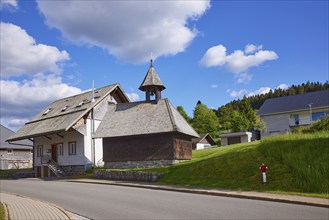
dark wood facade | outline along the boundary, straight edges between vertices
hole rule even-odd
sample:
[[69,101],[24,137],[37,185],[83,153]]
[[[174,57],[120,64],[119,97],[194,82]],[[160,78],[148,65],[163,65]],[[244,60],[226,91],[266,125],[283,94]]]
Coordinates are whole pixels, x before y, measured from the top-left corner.
[[115,162],[138,161],[170,160],[190,160],[192,157],[192,144],[187,137],[185,137],[174,132],[169,133],[154,134],[138,136],[133,136],[110,138],[103,138],[103,158],[104,162]]

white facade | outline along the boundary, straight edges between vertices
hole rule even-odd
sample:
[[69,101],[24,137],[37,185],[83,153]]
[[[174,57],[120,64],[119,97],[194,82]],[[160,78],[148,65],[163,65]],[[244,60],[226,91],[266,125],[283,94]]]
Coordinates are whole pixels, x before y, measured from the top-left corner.
[[210,144],[198,143],[196,145],[196,150],[200,150],[205,149],[212,148],[212,146]]
[[264,136],[274,136],[288,133],[292,131],[292,128],[299,126],[310,125],[313,121],[317,119],[316,115],[320,113],[327,114],[328,111],[329,113],[329,108],[316,108],[318,109],[313,109],[312,112],[309,110],[294,111],[288,112],[279,113],[264,115],[261,116],[261,118],[266,124],[266,130],[262,131],[261,135]]
[[232,141],[235,145],[235,143],[240,143],[251,142],[252,134],[251,132],[235,132],[233,133],[228,133],[220,134],[221,142],[221,146],[226,146],[231,144],[233,144],[229,142],[234,139],[234,141]]

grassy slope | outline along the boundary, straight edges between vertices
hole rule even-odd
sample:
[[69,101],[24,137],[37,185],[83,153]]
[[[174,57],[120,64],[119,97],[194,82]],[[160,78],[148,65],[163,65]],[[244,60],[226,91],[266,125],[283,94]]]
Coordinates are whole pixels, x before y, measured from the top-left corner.
[[[281,136],[266,138],[261,141],[216,148],[198,151],[193,151],[193,160],[170,167],[150,170],[167,173],[159,182],[169,184],[175,184],[193,186],[199,186],[217,188],[249,190],[263,191],[292,192],[306,194],[312,194],[323,197],[328,197],[329,181],[329,133],[322,132],[314,134],[292,134]],[[268,167],[268,185],[264,186],[261,185],[261,176],[259,168],[264,161]]]

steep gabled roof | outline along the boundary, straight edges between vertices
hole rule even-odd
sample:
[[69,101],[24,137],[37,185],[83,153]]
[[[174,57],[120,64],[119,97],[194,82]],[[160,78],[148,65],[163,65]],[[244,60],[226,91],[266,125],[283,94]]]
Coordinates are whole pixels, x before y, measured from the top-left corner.
[[152,61],[151,59],[151,64],[145,77],[139,88],[142,91],[146,91],[146,88],[152,86],[156,86],[161,89],[159,90],[161,91],[165,89],[165,87],[163,83],[160,78],[156,72],[154,67],[153,66]]
[[18,149],[23,150],[21,149],[28,150],[32,150],[32,146],[33,144],[31,141],[27,140],[19,141],[15,143],[17,144],[10,144],[7,142],[6,141],[11,135],[15,134],[15,132],[0,124],[0,149]]
[[[31,121],[26,123],[17,133],[12,135],[8,141],[12,141],[26,139],[44,135],[66,131],[72,127],[79,120],[85,115],[96,105],[116,89],[122,90],[119,84],[114,84],[95,90],[95,102],[92,102],[92,91],[90,91],[73,96],[58,100],[49,105],[49,106],[34,117]],[[124,93],[122,92],[125,97]]]
[[215,140],[211,137],[209,133],[205,133],[207,134],[200,134],[200,137],[198,138],[193,138],[192,141],[194,143],[199,143],[205,139],[212,145],[216,145],[216,144]]
[[149,102],[121,103],[114,105],[110,105],[108,110],[103,120],[99,126],[93,138],[114,137],[119,137],[141,135],[170,132],[178,132],[193,137],[199,137],[199,136],[167,99],[161,99],[157,102],[159,103]]
[[306,110],[310,109],[309,105],[311,104],[312,109],[314,109],[324,107],[329,107],[329,90],[322,90],[320,91],[312,92],[301,94],[290,96],[281,97],[277,98],[267,99],[261,107],[257,113],[259,115],[263,115],[295,111]]

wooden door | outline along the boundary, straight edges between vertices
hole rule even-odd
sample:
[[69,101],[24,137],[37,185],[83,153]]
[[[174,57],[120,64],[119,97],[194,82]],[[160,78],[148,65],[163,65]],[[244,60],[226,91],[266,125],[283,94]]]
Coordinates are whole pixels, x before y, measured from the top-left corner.
[[57,145],[51,145],[51,159],[57,163],[58,161],[58,156]]
[[228,137],[228,145],[234,144],[241,143],[241,137],[240,136],[238,137]]

